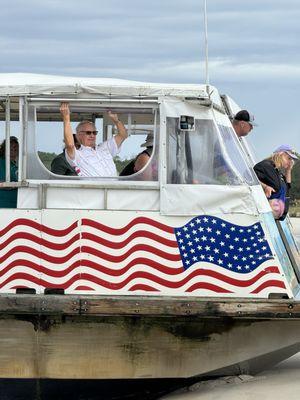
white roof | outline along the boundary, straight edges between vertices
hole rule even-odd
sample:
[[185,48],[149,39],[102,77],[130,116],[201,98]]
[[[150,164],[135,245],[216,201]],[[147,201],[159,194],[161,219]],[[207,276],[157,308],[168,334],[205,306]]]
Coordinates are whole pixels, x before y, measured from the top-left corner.
[[[119,96],[137,96],[150,97],[167,96],[190,97],[196,97],[207,98],[206,86],[197,84],[175,84],[151,83],[105,78],[91,78],[62,76],[20,73],[4,73],[0,75],[0,96],[13,95],[17,96],[24,95],[58,95],[91,94]],[[215,88],[210,87],[210,92],[213,92],[214,101],[219,104],[219,94]]]

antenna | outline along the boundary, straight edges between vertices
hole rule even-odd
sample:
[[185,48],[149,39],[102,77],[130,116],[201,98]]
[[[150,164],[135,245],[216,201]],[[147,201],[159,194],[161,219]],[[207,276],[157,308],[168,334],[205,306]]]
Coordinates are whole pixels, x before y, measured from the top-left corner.
[[206,89],[209,96],[209,83],[208,58],[208,33],[207,14],[207,0],[204,0],[204,16],[205,42],[205,77]]

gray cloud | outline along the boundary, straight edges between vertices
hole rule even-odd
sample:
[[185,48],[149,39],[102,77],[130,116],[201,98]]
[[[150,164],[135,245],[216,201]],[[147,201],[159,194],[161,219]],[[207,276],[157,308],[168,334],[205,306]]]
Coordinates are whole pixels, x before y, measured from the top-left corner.
[[[25,72],[88,76],[107,77],[163,82],[204,82],[203,2],[198,0],[151,0],[87,0],[83,2],[76,0],[26,0],[13,0],[9,3],[2,4],[0,19],[0,47],[1,57],[0,72]],[[284,126],[278,126],[273,115],[276,109],[276,121],[281,113],[285,113],[280,120],[288,124],[290,140],[300,148],[299,137],[291,116],[297,114],[298,89],[300,74],[299,21],[300,17],[300,0],[254,0],[250,1],[232,0],[208,0],[210,73],[211,83],[230,93],[245,107],[251,108],[259,120],[270,120],[268,130],[273,132],[270,140],[265,142],[267,152],[280,141]],[[252,136],[254,144],[265,128],[263,123]],[[283,98],[289,106],[279,106]]]

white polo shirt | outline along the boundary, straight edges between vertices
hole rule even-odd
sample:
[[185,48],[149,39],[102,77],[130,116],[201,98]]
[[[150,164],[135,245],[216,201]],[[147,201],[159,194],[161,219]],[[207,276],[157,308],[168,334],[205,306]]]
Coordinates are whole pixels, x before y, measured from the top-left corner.
[[113,158],[119,153],[120,149],[117,145],[114,137],[98,145],[94,148],[88,147],[81,145],[80,149],[75,149],[75,156],[72,160],[66,152],[65,153],[66,159],[71,166],[75,168],[75,170],[79,176],[88,177],[114,177],[118,176],[115,164]]

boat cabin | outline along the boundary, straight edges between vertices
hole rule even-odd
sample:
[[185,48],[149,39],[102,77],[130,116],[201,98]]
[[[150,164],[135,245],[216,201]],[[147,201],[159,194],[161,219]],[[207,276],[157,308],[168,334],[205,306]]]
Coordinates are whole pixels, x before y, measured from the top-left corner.
[[[281,223],[274,220],[270,208],[252,167],[253,161],[246,141],[238,139],[231,124],[231,118],[239,108],[229,96],[221,95],[215,87],[202,85],[171,85],[146,83],[109,79],[76,78],[23,74],[0,74],[0,115],[5,145],[0,198],[1,262],[0,293],[30,292],[39,293],[56,290],[68,294],[151,295],[161,296],[296,297],[299,291],[300,267],[300,255],[289,221]],[[127,129],[128,135],[114,161],[118,172],[116,176],[101,176],[60,175],[51,171],[52,149],[60,149],[56,153],[63,152],[63,128],[60,106],[63,101],[69,103],[73,132],[79,122],[87,120],[94,122],[98,130],[97,143],[103,143],[111,138],[117,131],[108,116],[109,111],[116,113]],[[120,171],[148,147],[149,151],[149,161],[139,171],[124,176]],[[11,136],[17,136],[19,148],[16,175],[12,172],[10,154]],[[9,208],[1,203],[2,193],[15,193],[15,206]]]

